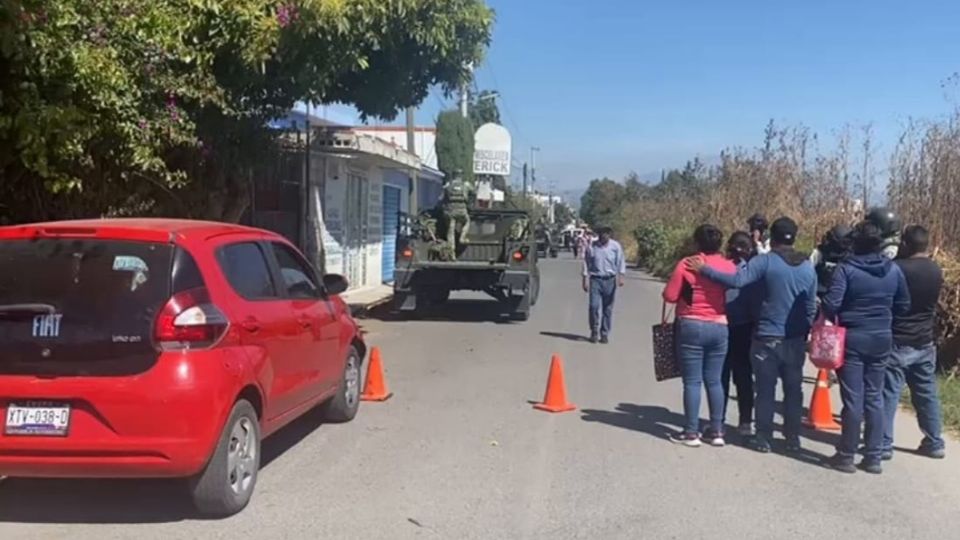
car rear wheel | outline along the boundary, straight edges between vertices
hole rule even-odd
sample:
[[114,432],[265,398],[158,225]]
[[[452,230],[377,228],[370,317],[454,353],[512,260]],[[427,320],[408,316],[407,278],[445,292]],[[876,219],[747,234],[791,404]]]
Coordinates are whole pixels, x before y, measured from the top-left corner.
[[259,422],[255,409],[247,400],[240,400],[234,406],[214,453],[206,467],[191,483],[193,502],[198,511],[205,515],[216,517],[226,517],[237,513],[244,509],[251,499],[258,478],[261,444]]
[[325,420],[334,423],[341,423],[351,421],[356,415],[359,409],[362,377],[361,372],[362,359],[355,347],[351,346],[349,349],[344,369],[337,392],[323,407],[322,413]]

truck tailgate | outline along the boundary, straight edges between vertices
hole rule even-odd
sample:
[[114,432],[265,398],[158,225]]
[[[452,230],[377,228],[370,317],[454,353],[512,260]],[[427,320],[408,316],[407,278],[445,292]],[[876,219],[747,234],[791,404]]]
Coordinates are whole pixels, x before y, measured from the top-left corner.
[[502,262],[504,259],[504,247],[502,242],[472,242],[463,246],[463,252],[457,256],[458,261],[465,262],[482,262],[486,263],[493,262]]

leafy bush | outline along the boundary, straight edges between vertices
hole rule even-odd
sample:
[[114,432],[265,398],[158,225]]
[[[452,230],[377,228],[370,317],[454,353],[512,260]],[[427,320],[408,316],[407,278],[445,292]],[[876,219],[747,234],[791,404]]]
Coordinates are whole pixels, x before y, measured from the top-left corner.
[[650,224],[642,225],[636,228],[633,233],[634,238],[637,244],[637,251],[636,258],[638,266],[645,268],[649,268],[655,257],[669,250],[668,236],[666,229],[661,222],[655,222]]

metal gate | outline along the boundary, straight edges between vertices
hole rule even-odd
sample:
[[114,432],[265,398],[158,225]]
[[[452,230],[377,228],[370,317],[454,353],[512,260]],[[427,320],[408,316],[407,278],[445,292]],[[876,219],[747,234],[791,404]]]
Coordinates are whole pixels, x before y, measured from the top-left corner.
[[344,272],[352,289],[367,285],[366,274],[366,250],[368,226],[368,210],[369,182],[366,177],[350,171],[347,181],[347,196],[345,210],[346,222],[344,244]]
[[396,258],[396,244],[402,192],[400,188],[384,185],[383,192],[382,233],[383,237],[382,252],[382,279],[384,283],[390,283],[394,281],[394,274]]

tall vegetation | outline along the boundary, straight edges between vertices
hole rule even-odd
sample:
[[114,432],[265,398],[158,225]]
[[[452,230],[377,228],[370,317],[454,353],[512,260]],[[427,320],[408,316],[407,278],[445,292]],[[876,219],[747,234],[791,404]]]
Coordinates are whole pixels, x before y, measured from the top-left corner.
[[458,170],[466,181],[472,181],[473,177],[474,137],[475,130],[471,120],[462,116],[459,110],[450,110],[439,113],[436,123],[437,128],[436,149],[439,169],[443,172],[448,179],[453,177]]
[[[842,130],[829,145],[805,127],[779,127],[772,123],[767,126],[761,145],[754,148],[732,148],[722,151],[716,165],[708,166],[694,159],[682,170],[669,171],[660,181],[628,194],[633,176],[622,183],[606,179],[594,180],[583,197],[581,216],[591,224],[611,224],[637,262],[661,276],[671,271],[679,258],[689,253],[689,234],[697,224],[710,221],[729,233],[746,227],[746,218],[758,211],[772,219],[785,214],[793,218],[801,225],[800,248],[811,249],[822,234],[837,223],[852,223],[863,217],[864,199],[873,197],[876,161],[870,128]],[[918,223],[930,227],[948,282],[941,300],[939,324],[947,367],[956,365],[960,324],[960,245],[960,110],[949,117],[937,121],[915,122],[907,127],[892,153],[887,181],[887,203],[900,213],[906,223]]]

